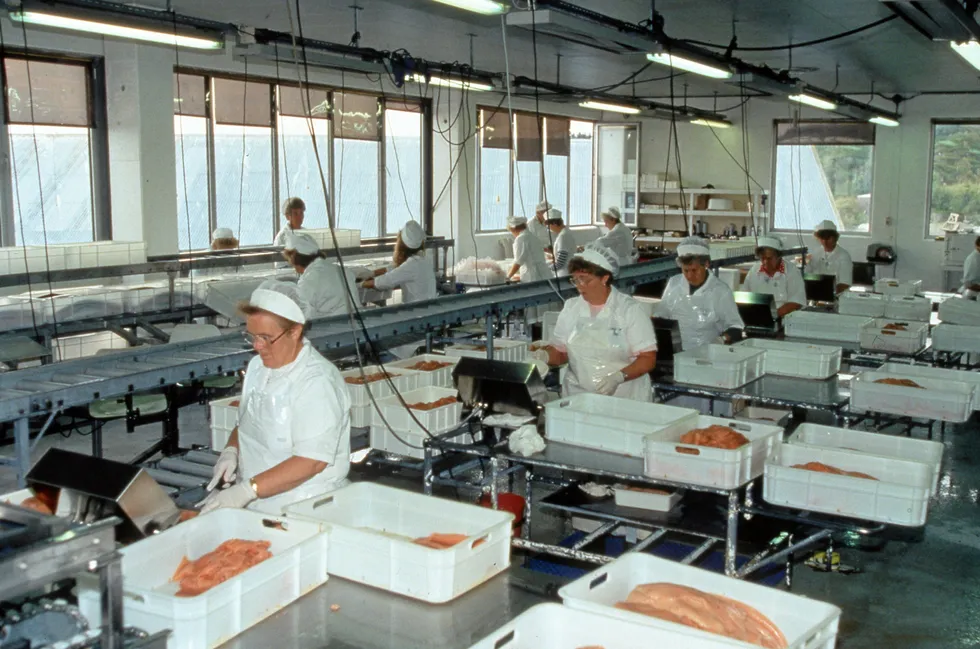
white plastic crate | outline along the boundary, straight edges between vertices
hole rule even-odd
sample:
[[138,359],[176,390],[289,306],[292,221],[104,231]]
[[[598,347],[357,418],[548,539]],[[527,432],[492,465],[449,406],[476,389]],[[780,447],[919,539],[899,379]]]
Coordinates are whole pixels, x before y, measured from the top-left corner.
[[62,361],[90,357],[96,355],[99,351],[109,349],[124,349],[129,347],[127,341],[120,336],[110,331],[104,331],[56,338],[52,340],[52,356],[55,361]]
[[[134,286],[122,286],[115,289],[122,295],[124,310],[129,313],[140,313],[152,311],[162,311],[170,308],[170,293],[168,284],[144,283]],[[175,285],[174,298],[174,308],[186,308],[192,305],[193,299],[188,290],[179,290]]]
[[15,505],[19,505],[29,498],[33,497],[34,493],[29,489],[26,488],[0,495],[0,503],[3,503]]
[[677,491],[661,493],[653,492],[646,488],[632,488],[621,485],[613,486],[615,504],[619,506],[665,512],[672,510],[681,499],[681,493]]
[[211,448],[217,451],[224,449],[232,432],[238,423],[238,412],[241,395],[236,395],[210,402]]
[[[841,610],[836,606],[783,591],[642,553],[629,553],[620,558],[591,572],[559,590],[565,606],[575,610],[598,614],[606,617],[686,634],[694,638],[724,642],[732,647],[758,647],[657,618],[615,608],[615,604],[625,600],[634,588],[643,584],[663,582],[686,586],[733,599],[753,607],[772,621],[788,639],[788,649],[834,649]],[[681,643],[663,644],[663,648],[695,646]]]
[[964,299],[960,297],[954,297],[943,301],[939,306],[938,315],[939,319],[944,323],[950,324],[973,325],[980,322],[980,301],[974,300]]
[[[372,424],[369,428],[369,444],[371,448],[400,456],[417,459],[424,459],[424,443],[429,436],[422,431],[415,432],[393,431],[384,425]],[[474,443],[482,441],[482,433],[478,432],[472,435],[469,431],[463,431],[458,434],[443,440],[454,443]],[[432,458],[441,455],[441,451],[434,447],[431,451]]]
[[[353,484],[328,494],[289,506],[285,511],[290,519],[313,521],[327,525],[330,531],[329,574],[432,603],[447,602],[478,586],[509,567],[513,514],[365,482]],[[467,540],[447,550],[436,550],[416,544],[412,540],[435,533],[466,534]]]
[[[853,451],[785,444],[777,448],[766,463],[763,498],[771,504],[847,517],[906,526],[921,526],[925,524],[933,477],[931,468],[926,464],[873,456]],[[809,462],[820,462],[843,470],[860,472],[873,476],[877,480],[818,472],[792,467]]]
[[[167,646],[171,649],[209,649],[219,646],[327,581],[328,535],[314,522],[277,518],[246,510],[222,509],[195,518],[121,549],[124,599],[123,612],[126,623],[154,633],[168,629],[172,631]],[[236,539],[271,541],[271,558],[195,597],[176,597],[178,585],[170,580],[184,556],[194,559],[213,550],[225,540]],[[95,628],[101,623],[100,589],[96,576],[84,575],[79,578],[79,602],[82,613]],[[269,520],[282,522],[284,529],[263,524]]]
[[933,328],[932,335],[932,348],[939,351],[980,353],[980,326],[970,326],[942,323]]
[[457,272],[455,278],[458,283],[473,287],[486,287],[490,286],[503,285],[507,283],[506,274],[502,272],[482,268],[477,270],[466,270]]
[[401,399],[396,394],[377,401],[380,412],[373,408],[372,425],[387,428],[382,418],[396,431],[425,435],[427,431],[433,434],[447,431],[459,425],[462,408],[462,403],[458,401],[454,403],[429,410],[408,409],[404,404],[431,403],[447,397],[457,398],[458,393],[457,389],[428,386],[400,393]]
[[214,451],[219,452],[223,450],[227,445],[233,431],[233,429],[228,429],[212,426],[210,433],[210,446]]
[[[498,338],[494,338],[493,347],[493,360],[520,362],[527,360],[529,342]],[[474,341],[470,343],[459,343],[446,347],[445,354],[449,356],[480,358],[487,358],[485,341]]]
[[803,311],[796,311],[782,318],[786,337],[797,338],[860,343],[862,328],[873,320],[869,317],[856,315],[848,315]]
[[329,228],[319,228],[317,229],[303,229],[303,233],[312,237],[318,244],[321,249],[332,249],[338,246],[341,248],[351,248],[360,246],[361,230],[335,228],[334,233],[336,237],[337,246],[334,243],[334,236]]
[[889,319],[906,320],[911,320],[921,322],[929,322],[932,312],[932,301],[926,297],[916,296],[894,296],[888,296],[885,302],[885,306],[884,317]]
[[922,280],[902,281],[887,278],[877,280],[874,285],[875,292],[885,295],[913,296],[921,293]]
[[826,379],[839,373],[843,350],[839,347],[796,343],[770,339],[753,338],[738,343],[739,346],[765,350],[764,373],[803,378]]
[[944,448],[942,443],[933,441],[847,429],[805,423],[799,426],[785,443],[789,444],[813,447],[834,448],[876,456],[922,463],[930,467],[932,478],[932,493],[936,494],[940,474]]
[[679,353],[674,355],[674,378],[676,382],[730,389],[740,387],[761,377],[764,372],[765,351],[749,347],[708,344],[692,350]]
[[79,267],[83,268],[109,266],[115,266],[146,263],[146,243],[141,241],[136,242],[122,241],[101,241],[82,244],[78,244]]
[[838,296],[838,313],[842,315],[850,315],[874,317],[884,317],[885,313],[885,296],[880,294],[872,293],[849,291],[845,291]]
[[742,420],[778,426],[784,428],[789,424],[792,417],[792,411],[788,409],[760,407],[761,406],[747,406],[735,414],[734,418],[738,420]]
[[123,314],[123,296],[114,290],[99,286],[67,289],[39,290],[19,296],[26,300],[32,299],[35,313],[38,317],[39,323],[42,319],[46,323],[103,317]]
[[[766,457],[782,440],[783,429],[777,426],[745,421],[737,421],[699,415],[696,419],[686,419],[645,437],[644,472],[649,477],[683,483],[728,489],[733,489],[745,484],[762,474]],[[680,439],[683,434],[695,429],[705,428],[712,425],[727,426],[747,437],[751,442],[737,449],[729,450],[681,443]]]
[[[346,383],[346,378],[360,378],[362,374],[361,367],[341,372],[341,375],[345,380],[351,401],[352,407],[360,407],[369,406],[373,408],[371,397],[376,400],[393,395],[393,388],[402,393],[418,388],[419,373],[409,370],[389,368],[386,364],[384,370],[389,374],[389,379],[382,379],[363,384]],[[375,365],[363,366],[363,375],[368,376],[382,372],[382,367]]]
[[[450,387],[454,385],[452,374],[460,357],[431,354],[421,354],[407,359],[387,363],[385,367],[395,370],[407,369],[418,373],[418,388],[430,386]],[[427,362],[450,363],[446,366],[432,371],[411,370],[411,366],[415,365],[421,362]]]
[[469,649],[571,649],[588,646],[609,649],[636,649],[640,647],[653,647],[693,649],[731,649],[732,644],[721,639],[715,640],[692,636],[687,631],[662,629],[564,607],[557,604],[547,603],[532,607],[473,646]]
[[640,296],[634,296],[633,299],[642,307],[649,317],[653,318],[655,309],[661,301],[659,298],[646,297]]
[[901,376],[913,378],[918,377],[947,381],[952,381],[974,385],[975,389],[973,405],[973,410],[980,410],[980,373],[973,371],[940,368],[922,365],[911,365],[903,363],[889,362],[881,365],[875,371],[895,376]]
[[972,415],[976,390],[975,384],[921,377],[911,378],[922,388],[876,383],[880,379],[907,379],[911,377],[879,371],[858,373],[851,381],[851,407],[859,411],[867,411],[901,415],[919,418],[955,422],[965,422]]
[[0,329],[6,330],[33,327],[36,316],[37,324],[44,324],[44,315],[40,307],[35,315],[33,312],[31,303],[22,296],[0,297]]
[[[923,349],[927,342],[929,326],[927,322],[917,322],[909,320],[898,321],[887,319],[876,319],[862,328],[860,340],[861,347],[865,349],[906,354],[913,354]],[[905,329],[901,330],[887,328],[887,325],[904,325]]]
[[548,442],[560,442],[637,457],[643,457],[645,436],[666,426],[683,421],[694,421],[698,415],[697,411],[673,406],[649,403],[590,393],[582,393],[547,403],[545,407],[546,438]]

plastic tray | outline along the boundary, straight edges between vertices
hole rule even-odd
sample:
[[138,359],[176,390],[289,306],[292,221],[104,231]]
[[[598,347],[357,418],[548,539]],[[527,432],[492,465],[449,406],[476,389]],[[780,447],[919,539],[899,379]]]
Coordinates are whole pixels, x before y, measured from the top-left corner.
[[[286,507],[288,518],[315,521],[326,525],[330,535],[329,572],[333,575],[431,603],[447,602],[476,587],[509,567],[512,514],[369,483],[363,482],[354,484],[320,497],[308,500]],[[434,533],[467,534],[466,541],[446,550],[435,550],[415,544],[411,541]]]
[[[701,416],[694,419],[686,419],[645,437],[645,461],[644,474],[650,477],[684,483],[724,489],[734,489],[749,482],[763,473],[765,460],[774,447],[781,444],[783,429],[777,426],[744,421]],[[733,450],[728,450],[680,443],[680,437],[691,430],[706,427],[714,424],[730,427],[749,439],[750,443]]]
[[932,348],[939,351],[980,353],[980,326],[969,326],[941,323],[932,330]]
[[234,429],[238,422],[238,418],[239,404],[241,400],[241,395],[236,395],[227,397],[222,399],[211,401],[209,405],[210,411],[211,424],[212,428],[219,428],[231,430]]
[[921,288],[922,284],[921,280],[907,281],[901,281],[887,278],[877,280],[874,285],[875,292],[884,295],[913,296],[921,293]]
[[884,378],[910,378],[904,375],[878,371],[858,373],[851,381],[851,406],[859,411],[877,412],[953,422],[965,422],[972,415],[976,390],[975,384],[921,377],[912,378],[921,388],[875,383]]
[[674,355],[674,378],[676,382],[730,389],[737,388],[757,379],[764,374],[765,351],[748,347],[709,344],[690,351],[682,352]]
[[[164,532],[121,549],[124,597],[123,612],[126,623],[152,633],[170,629],[169,649],[209,649],[222,644],[327,581],[328,537],[316,523],[272,517],[245,510],[223,509],[184,522]],[[169,580],[183,557],[197,558],[232,538],[272,541],[271,558],[196,597],[176,597],[178,586]],[[82,613],[95,628],[101,623],[100,589],[97,578],[91,575],[79,576],[79,603]],[[265,526],[267,520],[281,521],[286,529]]]
[[792,411],[787,409],[760,407],[762,406],[747,406],[734,415],[735,419],[777,426],[784,428],[790,423],[792,416]]
[[895,376],[916,377],[946,381],[954,381],[974,385],[976,390],[974,394],[973,410],[980,410],[980,373],[973,371],[949,369],[920,365],[912,365],[894,362],[889,362],[881,365],[875,371]]
[[[393,387],[400,392],[404,392],[417,389],[419,380],[418,373],[410,370],[389,368],[386,364],[384,369],[390,376],[390,380],[382,379],[365,384],[356,384],[346,383],[351,401],[352,408],[370,406],[373,410],[372,395],[375,401],[393,395]],[[359,378],[363,374],[359,367],[341,372],[341,376],[345,379],[349,377]],[[382,367],[375,365],[366,365],[363,369],[364,376],[382,372]],[[370,425],[370,418],[367,423],[362,425]]]
[[[853,451],[785,444],[777,448],[766,464],[763,494],[766,501],[773,504],[846,517],[905,526],[921,526],[925,524],[933,477],[931,468],[926,464],[873,456]],[[830,474],[792,468],[793,465],[806,463],[812,461],[820,462],[844,470],[861,472],[874,476],[877,480]]]
[[396,370],[407,369],[416,364],[423,361],[433,361],[441,363],[449,363],[450,365],[439,369],[430,371],[412,370],[418,372],[418,387],[436,386],[449,388],[454,385],[452,374],[460,357],[432,354],[421,354],[410,358],[386,364],[386,367]]
[[885,297],[879,294],[849,291],[846,291],[838,297],[838,313],[842,315],[850,315],[876,317],[883,317],[885,314]]
[[[927,341],[929,325],[925,322],[917,322],[908,320],[900,321],[885,319],[876,319],[862,328],[860,339],[861,347],[865,349],[906,354],[913,354],[923,349]],[[906,324],[906,330],[900,330],[886,329],[885,326],[891,324]]]
[[[687,586],[740,601],[755,608],[770,619],[786,636],[789,649],[834,649],[841,610],[833,605],[697,568],[642,553],[629,553],[607,565],[599,568],[560,589],[559,594],[567,607],[620,620],[687,634],[694,638],[727,642],[729,646],[759,649],[756,645],[739,642],[664,620],[614,608],[615,604],[624,600],[636,586],[647,583],[666,582]],[[662,645],[667,649],[674,647],[680,649],[689,645],[677,643]]]
[[[170,309],[170,293],[168,285],[147,283],[134,286],[123,286],[114,288],[122,297],[124,310],[128,313],[141,313],[151,311],[162,311]],[[191,306],[194,301],[189,292],[179,290],[175,285],[174,298],[174,308],[185,308]]]
[[[505,339],[495,338],[493,344],[493,359],[514,362],[526,361],[528,350],[528,342]],[[487,355],[485,341],[475,341],[471,343],[461,343],[447,346],[444,353],[448,356],[480,358],[485,359]]]
[[125,339],[110,331],[100,331],[91,333],[60,337],[52,340],[52,353],[54,360],[59,362],[67,360],[90,357],[102,350],[121,349],[129,348],[129,345]]
[[929,322],[932,312],[932,304],[931,300],[925,297],[917,296],[888,296],[885,302],[884,318],[904,320],[905,319],[922,322]]
[[[422,432],[410,432],[398,431],[392,432],[389,428],[382,425],[371,425],[369,429],[369,444],[371,448],[400,456],[418,459],[424,459],[423,444],[429,436]],[[477,432],[471,435],[470,431],[464,431],[456,435],[442,440],[454,443],[476,443],[482,440],[482,433]],[[441,451],[437,448],[432,448],[431,453],[432,458],[441,455]]]
[[688,631],[663,629],[576,610],[556,604],[540,604],[529,609],[476,644],[469,649],[571,649],[588,646],[609,649],[636,649],[640,647],[656,647],[686,649],[729,649],[733,646],[730,641],[692,636]]
[[862,328],[873,319],[863,316],[800,311],[796,311],[785,316],[783,320],[785,333],[789,337],[809,339],[849,342],[860,342]]
[[811,424],[801,424],[787,440],[786,444],[839,449],[881,457],[911,461],[925,464],[930,467],[932,474],[932,494],[937,492],[944,448],[942,443],[929,440],[922,440],[904,437]]
[[956,297],[945,300],[941,303],[938,312],[938,316],[941,321],[948,324],[974,325],[980,321],[980,302],[973,300]]
[[549,442],[560,442],[637,457],[644,456],[644,437],[668,425],[687,420],[694,421],[698,415],[697,411],[685,408],[637,401],[589,393],[582,393],[545,404],[546,437]]
[[615,503],[618,506],[656,511],[667,512],[673,509],[681,499],[681,493],[676,491],[664,493],[653,493],[620,485],[613,487]]
[[448,397],[457,397],[458,391],[454,388],[446,388],[429,386],[401,393],[401,400],[395,395],[378,400],[379,411],[373,408],[372,425],[387,429],[385,423],[396,431],[412,433],[423,436],[428,432],[434,434],[447,431],[459,425],[462,408],[462,403],[458,401],[452,404],[429,410],[414,410],[410,413],[404,404],[429,403]]
[[807,344],[768,339],[753,338],[740,342],[737,346],[765,350],[764,373],[802,378],[825,379],[835,375],[840,371],[842,352],[840,347]]

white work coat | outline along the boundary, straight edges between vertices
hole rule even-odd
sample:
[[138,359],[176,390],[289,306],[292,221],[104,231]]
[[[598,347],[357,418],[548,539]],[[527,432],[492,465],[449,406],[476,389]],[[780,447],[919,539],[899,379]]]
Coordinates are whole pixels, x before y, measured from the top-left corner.
[[980,284],[980,252],[973,250],[967,257],[964,263],[963,285],[961,291],[964,297],[972,299],[976,299],[977,293],[968,289],[970,285]]
[[273,245],[277,247],[285,247],[285,246],[290,235],[296,231],[286,222],[279,231],[276,236]]
[[747,275],[742,287],[744,291],[774,295],[775,308],[779,309],[787,303],[794,303],[803,305],[807,303],[804,283],[802,275],[798,267],[788,261],[784,261],[785,272],[777,272],[774,276],[770,277],[761,270],[761,262],[757,262],[752,266]]
[[568,263],[574,255],[576,251],[576,246],[574,238],[570,230],[566,226],[554,239],[553,253],[554,263],[553,268],[558,277],[565,277],[569,275],[568,268]]
[[402,292],[402,303],[411,303],[435,298],[437,293],[435,273],[431,262],[421,255],[414,255],[397,267],[390,268],[386,273],[375,278],[375,287],[380,290],[392,290],[399,287]]
[[358,290],[352,272],[346,277],[339,264],[317,257],[305,270],[298,280],[298,288],[300,296],[308,305],[307,318],[316,319],[339,315],[345,315],[349,312],[347,290],[344,284],[345,276],[348,285],[351,289],[354,300],[358,300]]
[[851,255],[838,244],[829,254],[822,247],[813,254],[806,272],[823,275],[835,275],[837,284],[845,284],[849,286],[853,285],[853,263]]
[[543,249],[552,245],[551,243],[552,237],[547,224],[539,222],[536,217],[531,217],[528,221],[527,230],[536,238],[540,241]]
[[601,245],[612,251],[616,256],[621,267],[633,263],[634,246],[633,235],[629,227],[620,222],[615,225],[609,232],[601,236],[596,240],[596,244]]
[[326,462],[326,469],[290,491],[275,496],[254,501],[248,508],[278,516],[290,504],[325,493],[346,485],[350,462],[350,400],[346,386],[338,370],[314,349],[308,341],[304,341],[301,351],[292,363],[277,369],[267,369],[259,356],[252,358],[247,368],[238,413],[238,433],[241,480],[249,480],[295,456]]
[[654,310],[655,316],[676,320],[679,326],[683,350],[689,351],[710,343],[717,342],[722,333],[731,328],[744,328],[744,324],[737,308],[731,288],[709,272],[706,281],[691,294],[690,284],[682,274],[671,277],[661,299]]
[[[564,396],[595,391],[597,384],[607,375],[621,370],[634,362],[641,353],[657,350],[656,340],[651,318],[638,302],[612,288],[606,303],[597,311],[580,296],[567,300],[558,318],[551,343],[557,349],[566,352],[569,358],[569,369],[563,382],[562,391]],[[646,374],[619,386],[613,396],[647,402],[652,401],[652,385],[650,375]]]
[[521,282],[532,282],[546,279],[552,276],[549,270],[542,245],[538,245],[539,241],[529,230],[525,229],[514,240],[514,263],[520,265],[519,274]]

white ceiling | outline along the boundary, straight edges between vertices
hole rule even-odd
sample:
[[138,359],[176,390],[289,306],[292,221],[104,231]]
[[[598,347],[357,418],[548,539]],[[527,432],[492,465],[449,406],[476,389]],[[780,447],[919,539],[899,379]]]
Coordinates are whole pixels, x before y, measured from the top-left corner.
[[[947,43],[933,43],[898,19],[874,29],[845,39],[792,51],[760,52],[736,52],[738,58],[779,69],[790,67],[803,70],[793,73],[811,84],[868,99],[873,81],[875,91],[886,94],[931,91],[980,91],[979,73],[952,52]],[[659,0],[655,8],[665,17],[668,36],[726,44],[731,37],[734,19],[740,46],[771,46],[816,39],[848,30],[892,14],[877,0]],[[499,17],[483,17],[424,0],[355,0],[362,7],[357,16],[362,45],[384,50],[404,48],[417,57],[441,61],[470,61],[470,36],[476,68],[502,72],[505,66]],[[582,87],[595,87],[620,81],[645,63],[644,59],[608,54],[539,34],[536,45],[538,78],[556,81],[557,55],[561,54],[561,83]],[[173,4],[178,12],[240,24],[289,31],[288,5],[295,7],[295,1],[243,0],[176,0]],[[352,0],[301,0],[304,36],[347,44],[354,30]],[[535,47],[529,30],[507,29],[511,73],[534,76]],[[649,17],[650,3],[645,0],[577,0],[578,5],[634,23]],[[685,76],[675,79],[675,92],[695,94],[737,94],[737,90],[720,83]],[[635,86],[637,96],[666,97],[670,93],[668,82],[660,81]],[[653,66],[638,78],[662,77],[666,71]],[[618,91],[629,94],[635,89],[627,86]]]

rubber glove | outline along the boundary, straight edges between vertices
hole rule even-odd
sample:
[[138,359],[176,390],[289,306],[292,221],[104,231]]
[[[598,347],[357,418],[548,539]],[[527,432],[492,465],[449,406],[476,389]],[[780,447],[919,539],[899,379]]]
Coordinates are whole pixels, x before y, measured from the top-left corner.
[[547,364],[549,361],[549,353],[548,349],[542,347],[534,350],[530,352],[530,358],[535,361],[541,361]]
[[625,377],[621,371],[615,371],[600,379],[596,387],[596,391],[600,394],[608,396],[612,396],[615,392],[617,388],[625,382]]
[[209,492],[214,490],[219,484],[226,483],[232,483],[236,480],[239,461],[239,449],[233,446],[229,446],[222,451],[214,467],[212,481],[206,486]]
[[204,514],[217,509],[228,508],[242,509],[257,498],[257,497],[248,481],[243,481],[225,489],[213,491],[202,501],[197,505],[201,507],[201,513]]

